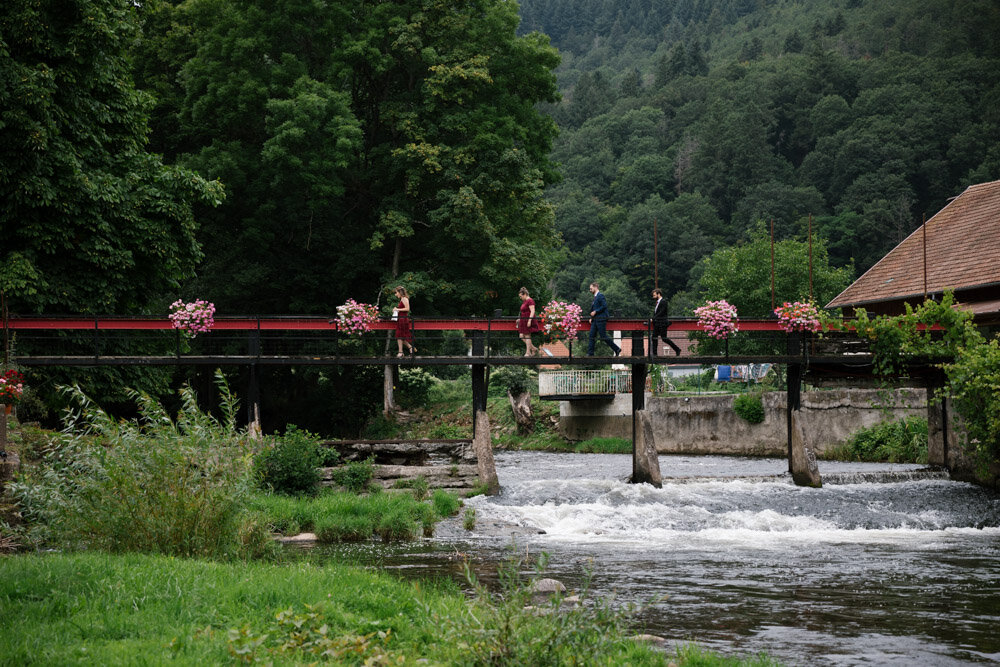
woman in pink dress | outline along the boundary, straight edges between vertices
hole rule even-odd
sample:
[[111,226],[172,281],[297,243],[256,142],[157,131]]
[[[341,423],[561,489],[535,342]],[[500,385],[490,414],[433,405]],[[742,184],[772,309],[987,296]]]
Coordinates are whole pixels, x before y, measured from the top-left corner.
[[517,324],[517,328],[520,338],[524,341],[526,348],[525,356],[537,356],[540,350],[532,343],[531,334],[540,331],[541,327],[536,316],[535,302],[531,298],[527,289],[523,287],[519,291],[519,296],[522,302],[520,309],[519,318]]
[[398,352],[397,357],[404,357],[404,345],[408,347],[410,354],[414,354],[417,351],[413,344],[413,336],[410,315],[410,307],[409,296],[406,289],[402,286],[399,286],[394,289],[396,295],[400,300],[393,312],[394,319],[396,319],[396,337],[398,348]]

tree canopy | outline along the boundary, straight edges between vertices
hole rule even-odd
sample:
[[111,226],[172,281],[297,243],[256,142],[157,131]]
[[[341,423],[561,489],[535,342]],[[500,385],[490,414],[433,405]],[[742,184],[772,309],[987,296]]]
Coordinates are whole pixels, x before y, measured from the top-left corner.
[[216,205],[224,198],[222,186],[185,169],[169,166],[147,149],[147,115],[151,99],[134,88],[128,52],[137,33],[132,5],[108,0],[82,0],[64,4],[11,0],[0,8],[0,187],[0,286],[7,294],[10,310],[34,313],[140,313],[153,304],[166,305],[169,294],[177,291],[181,280],[191,277],[200,254],[194,211],[195,204]]
[[[184,32],[194,36],[186,58],[163,62],[164,75],[150,74],[150,86],[172,90],[158,115],[177,119],[177,133],[157,139],[185,165],[225,182],[232,193],[225,205],[205,215],[203,224],[206,255],[196,288],[230,311],[327,313],[350,296],[373,302],[398,282],[414,293],[419,313],[485,313],[513,298],[520,283],[542,288],[556,241],[553,212],[541,191],[557,177],[547,155],[556,130],[553,120],[535,110],[536,103],[557,101],[554,70],[559,58],[541,34],[517,35],[517,5],[497,0],[453,2],[420,0],[386,3],[336,1],[306,6],[292,0],[277,2],[216,0],[210,4],[148,7],[150,22],[186,26]],[[182,90],[171,89],[162,77],[178,77]]]

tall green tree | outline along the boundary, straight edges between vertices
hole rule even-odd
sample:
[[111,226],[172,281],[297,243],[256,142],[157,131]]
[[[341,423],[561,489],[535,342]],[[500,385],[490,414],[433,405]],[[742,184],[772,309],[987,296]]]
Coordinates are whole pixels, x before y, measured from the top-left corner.
[[147,149],[147,114],[151,100],[135,89],[130,72],[129,49],[136,35],[135,4],[121,0],[75,0],[59,3],[30,0],[9,0],[0,7],[0,230],[0,286],[6,293],[11,311],[27,313],[137,313],[153,305],[164,308],[182,280],[192,275],[200,253],[196,237],[195,205],[217,205],[223,198],[222,186],[187,170],[166,165]]
[[[771,276],[771,240],[762,222],[752,229],[745,243],[718,249],[704,259],[696,271],[690,294],[684,297],[687,306],[692,300],[696,306],[709,300],[724,299],[736,306],[742,317],[766,317],[772,315]],[[830,266],[825,240],[817,236],[810,245],[809,240],[786,239],[774,243],[774,302],[776,306],[786,301],[805,301],[810,299],[822,307],[851,283],[853,267],[834,268]]]
[[184,162],[226,182],[233,196],[205,222],[206,259],[198,282],[230,310],[265,312],[327,312],[350,295],[372,302],[398,281],[414,292],[417,313],[491,312],[499,298],[530,278],[551,273],[548,256],[557,245],[552,212],[541,191],[557,174],[547,158],[556,125],[536,110],[536,103],[558,99],[553,74],[559,56],[539,34],[516,37],[517,6],[500,0],[302,3],[295,0],[214,0],[212,13],[189,14],[198,43],[197,53],[179,71],[185,90],[180,133],[198,146],[184,157]]

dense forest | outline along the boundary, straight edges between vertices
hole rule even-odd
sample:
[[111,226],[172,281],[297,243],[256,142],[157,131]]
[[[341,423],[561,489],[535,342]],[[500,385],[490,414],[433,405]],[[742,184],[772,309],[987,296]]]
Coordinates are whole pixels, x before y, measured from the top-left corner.
[[[624,314],[646,313],[645,300],[656,274],[673,301],[674,313],[688,312],[704,295],[702,259],[715,250],[750,240],[759,221],[773,225],[777,239],[806,239],[811,215],[814,238],[824,241],[831,266],[845,268],[853,279],[969,184],[1000,178],[1000,7],[995,2],[918,0],[911,1],[681,0],[522,0],[522,31],[543,31],[560,51],[559,83],[563,100],[546,108],[561,128],[553,153],[563,180],[547,189],[567,254],[552,283],[557,293],[582,298],[585,284],[598,276],[608,284]],[[658,233],[657,267],[652,253],[654,223]],[[814,295],[820,301],[834,296],[828,292]]]
[[[74,0],[66,3],[8,0],[0,9],[0,217],[0,285],[11,313],[163,313],[175,298],[208,298],[225,314],[327,314],[350,297],[387,307],[392,286],[406,284],[418,315],[516,313],[518,286],[527,285],[540,301],[555,296],[588,304],[587,283],[600,279],[617,315],[646,315],[654,281],[672,297],[673,315],[685,314],[706,298],[728,297],[747,315],[765,315],[770,302],[753,291],[767,282],[766,247],[772,225],[778,245],[778,299],[808,298],[804,248],[812,236],[816,301],[824,303],[967,185],[1000,178],[1000,6],[987,0],[839,0],[823,3],[789,0],[470,0],[329,1],[271,0]],[[286,387],[284,411],[335,401],[341,380],[306,371],[269,382]],[[170,379],[139,373],[128,381],[162,391]],[[377,392],[378,376],[341,379]],[[365,409],[365,389],[356,390],[354,417]],[[305,377],[325,390],[300,389]]]

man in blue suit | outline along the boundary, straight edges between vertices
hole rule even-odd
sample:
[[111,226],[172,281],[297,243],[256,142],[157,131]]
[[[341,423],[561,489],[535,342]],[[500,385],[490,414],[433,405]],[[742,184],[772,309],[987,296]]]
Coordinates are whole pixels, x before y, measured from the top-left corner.
[[599,290],[598,282],[590,283],[589,290],[594,296],[590,314],[591,324],[589,335],[587,356],[594,356],[595,341],[598,337],[613,350],[614,356],[618,356],[621,350],[607,334],[606,327],[608,316],[608,310],[605,296]]

